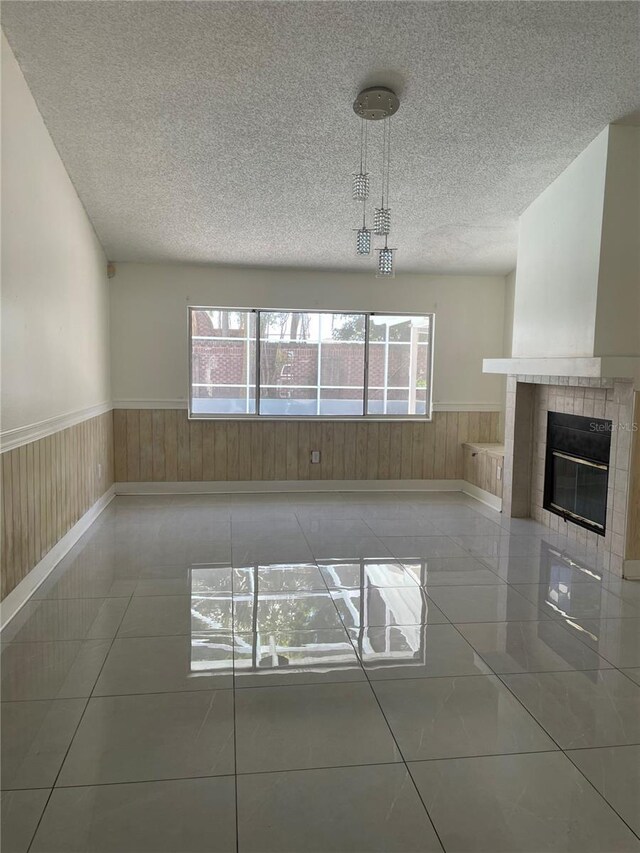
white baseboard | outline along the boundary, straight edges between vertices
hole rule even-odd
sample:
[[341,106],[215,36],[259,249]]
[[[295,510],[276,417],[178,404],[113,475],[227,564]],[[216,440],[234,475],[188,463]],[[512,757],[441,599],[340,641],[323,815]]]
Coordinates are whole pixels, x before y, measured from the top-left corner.
[[630,580],[640,580],[640,560],[625,560],[623,563],[623,578]]
[[464,480],[431,480],[417,479],[415,480],[320,480],[298,481],[192,481],[170,482],[139,482],[117,483],[115,487],[117,495],[143,495],[200,494],[273,493],[288,492],[348,492],[373,491],[379,492],[392,491],[461,491],[479,500],[497,511],[501,510],[502,500]]
[[141,482],[115,483],[116,495],[195,494],[277,493],[284,492],[387,491],[462,491],[463,480],[296,480],[294,481],[191,481],[169,482]]
[[466,494],[480,501],[496,511],[501,512],[502,510],[502,499],[479,487],[467,481],[461,481],[463,485],[461,490]]
[[59,562],[87,530],[116,495],[115,487],[111,486],[59,541],[48,552],[25,577],[5,598],[0,605],[0,625],[3,629],[44,581]]

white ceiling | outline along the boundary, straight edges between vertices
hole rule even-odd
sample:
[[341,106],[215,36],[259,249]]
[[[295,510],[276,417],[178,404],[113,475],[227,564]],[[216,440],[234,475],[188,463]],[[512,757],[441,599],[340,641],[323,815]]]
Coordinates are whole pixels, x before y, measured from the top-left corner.
[[[367,262],[353,257],[353,228],[359,224],[359,208],[350,199],[350,175],[357,165],[359,125],[350,105],[360,87],[374,83],[392,84],[401,96],[401,108],[393,121],[391,191],[398,269],[407,271],[503,273],[514,267],[517,216],[609,122],[621,119],[640,106],[640,4],[633,2],[151,2],[7,2],[2,7],[3,26],[54,140],[110,259],[361,269]],[[379,186],[376,149],[374,186]]]

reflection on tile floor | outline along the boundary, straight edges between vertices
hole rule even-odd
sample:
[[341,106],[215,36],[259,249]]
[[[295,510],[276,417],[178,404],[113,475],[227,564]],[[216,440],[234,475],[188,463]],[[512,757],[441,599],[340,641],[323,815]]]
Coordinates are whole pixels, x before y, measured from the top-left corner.
[[640,740],[640,586],[611,576],[584,549],[533,522],[507,519],[462,494],[408,492],[116,498],[2,633],[2,851],[104,853],[182,851],[367,853],[371,851],[639,851]]

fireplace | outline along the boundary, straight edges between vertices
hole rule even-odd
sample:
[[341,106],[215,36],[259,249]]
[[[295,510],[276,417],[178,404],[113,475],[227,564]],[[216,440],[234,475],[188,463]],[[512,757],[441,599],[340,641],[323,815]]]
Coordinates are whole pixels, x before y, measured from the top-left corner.
[[612,421],[550,411],[547,420],[547,437],[543,503],[544,509],[585,528],[604,536],[606,528],[607,495]]

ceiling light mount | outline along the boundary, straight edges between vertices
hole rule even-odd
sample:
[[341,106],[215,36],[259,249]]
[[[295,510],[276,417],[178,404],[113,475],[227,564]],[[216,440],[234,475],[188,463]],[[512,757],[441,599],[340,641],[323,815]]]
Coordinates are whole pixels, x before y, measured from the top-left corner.
[[400,102],[396,94],[390,88],[379,86],[374,86],[361,91],[356,98],[353,104],[354,112],[359,116],[364,119],[372,121],[377,121],[388,118],[396,113],[399,108]]

